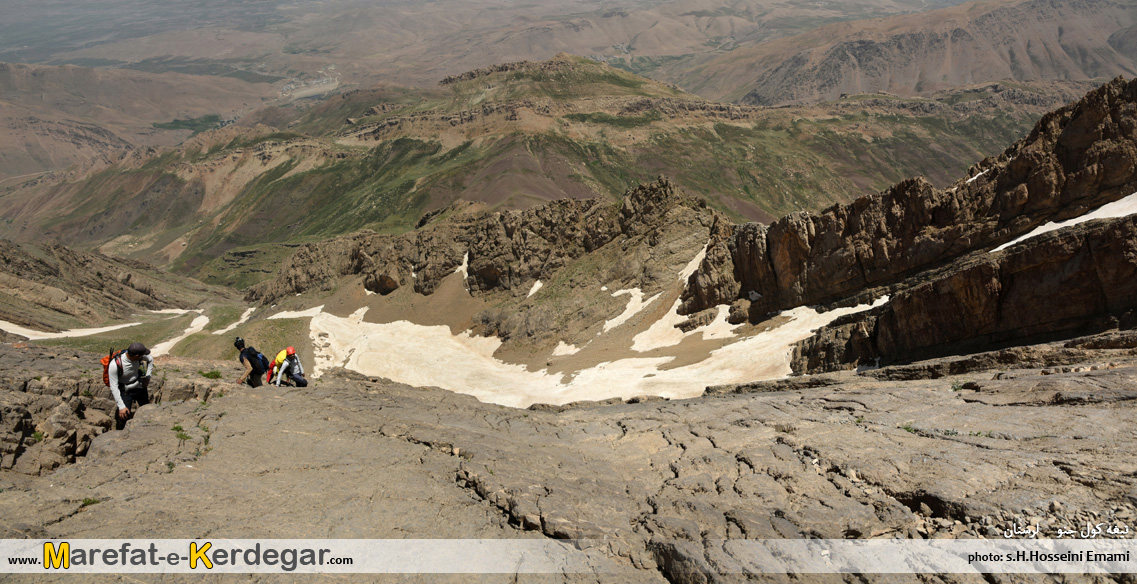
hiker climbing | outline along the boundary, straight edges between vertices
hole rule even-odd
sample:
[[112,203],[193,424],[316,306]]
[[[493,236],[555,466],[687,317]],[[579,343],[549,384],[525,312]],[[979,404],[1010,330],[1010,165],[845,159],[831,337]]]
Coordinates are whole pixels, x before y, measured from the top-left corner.
[[140,342],[134,342],[125,350],[116,353],[112,350],[103,360],[104,366],[104,379],[109,387],[117,406],[116,419],[116,429],[121,430],[137,409],[132,410],[133,405],[141,406],[149,403],[148,390],[153,370],[153,359],[148,348]]
[[280,386],[282,382],[300,387],[306,387],[308,383],[304,375],[304,371],[294,347],[289,346],[278,354],[274,364],[275,378],[273,382],[276,386]]
[[244,339],[238,336],[234,342],[234,347],[239,351],[238,360],[245,365],[245,372],[237,381],[237,383],[246,383],[251,387],[259,387],[262,385],[261,376],[265,374],[268,369],[270,364],[267,358],[261,353],[251,346],[246,346]]

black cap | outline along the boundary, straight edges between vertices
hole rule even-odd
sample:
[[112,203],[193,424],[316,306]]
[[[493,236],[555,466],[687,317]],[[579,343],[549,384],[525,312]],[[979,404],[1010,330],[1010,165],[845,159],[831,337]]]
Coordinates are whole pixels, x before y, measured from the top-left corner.
[[245,343],[244,339],[239,336],[235,338],[234,345],[235,348],[241,349],[245,347]]
[[150,354],[150,350],[146,346],[139,342],[134,342],[127,348],[127,354],[141,356]]

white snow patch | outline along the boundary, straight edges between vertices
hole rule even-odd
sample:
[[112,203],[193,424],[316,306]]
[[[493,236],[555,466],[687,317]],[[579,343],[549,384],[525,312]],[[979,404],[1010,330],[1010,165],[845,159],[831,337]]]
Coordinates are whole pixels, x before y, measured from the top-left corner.
[[734,325],[727,322],[729,315],[729,306],[721,304],[718,308],[718,312],[714,321],[702,329],[704,339],[707,340],[731,338],[736,336],[734,330],[742,324]]
[[966,181],[967,185],[971,183],[980,177],[986,174],[990,169],[987,169],[970,178]]
[[160,314],[183,315],[192,311],[186,309],[182,309],[170,308],[172,309],[149,310],[148,312],[156,314]]
[[555,356],[566,356],[573,355],[579,352],[581,349],[573,345],[570,345],[561,340],[557,347],[553,350],[552,355]]
[[709,244],[707,245],[679,272],[678,279],[681,281],[687,281],[694,272],[696,271],[706,255]]
[[675,326],[685,321],[687,317],[677,314],[682,300],[677,299],[667,314],[659,320],[654,323],[645,331],[637,335],[633,339],[632,351],[645,352],[664,347],[673,346],[681,342],[686,334]]
[[608,290],[607,286],[602,286],[601,289],[601,291],[608,291]]
[[661,293],[656,295],[645,301],[643,299],[643,293],[639,288],[615,291],[612,295],[614,297],[622,295],[629,295],[629,299],[624,311],[619,315],[613,319],[606,321],[603,326],[603,332],[607,332],[614,328],[623,324],[659,297]]
[[534,284],[528,293],[526,297],[531,297],[538,291],[542,288],[543,284],[539,279]]
[[208,324],[210,320],[208,316],[206,316],[199,310],[197,315],[182,335],[158,344],[151,348],[151,355],[155,357],[168,354],[173,347],[183,340],[192,335],[202,331]]
[[305,311],[284,311],[268,317],[268,319],[306,318],[314,317],[322,313],[324,305],[321,305]]
[[213,332],[214,335],[220,335],[232,331],[240,325],[248,321],[255,310],[255,307],[249,307],[242,315],[239,320],[223,329]]
[[[314,377],[329,367],[342,366],[370,376],[380,376],[416,386],[437,386],[474,396],[481,400],[513,407],[525,407],[537,402],[561,404],[574,401],[650,394],[671,398],[687,398],[700,395],[706,386],[783,377],[789,375],[793,344],[809,336],[811,331],[839,317],[871,308],[865,305],[834,310],[821,314],[806,306],[782,313],[791,320],[776,329],[735,342],[712,352],[708,358],[692,365],[666,370],[659,369],[673,357],[629,358],[608,362],[578,372],[569,383],[561,383],[562,376],[545,371],[529,372],[524,366],[504,363],[492,357],[502,341],[493,337],[475,337],[466,332],[453,336],[447,326],[423,326],[403,321],[381,324],[361,322],[365,308],[345,319],[321,312],[312,318],[310,333],[317,350]],[[872,305],[878,306],[889,300],[886,296]]]
[[464,256],[462,264],[455,270],[455,273],[461,274],[464,288],[469,292],[469,288],[467,283],[469,262],[469,254],[468,250]]
[[0,320],[0,329],[8,333],[26,337],[30,340],[39,340],[88,336],[138,325],[139,323],[129,323],[98,328],[76,329],[53,333],[34,330],[23,327],[6,321]]
[[1081,216],[1057,223],[1049,222],[1014,240],[995,248],[991,253],[999,251],[1026,240],[1048,232],[1079,224],[1090,220],[1108,218],[1118,218],[1137,213],[1137,192],[1122,199],[1102,206]]

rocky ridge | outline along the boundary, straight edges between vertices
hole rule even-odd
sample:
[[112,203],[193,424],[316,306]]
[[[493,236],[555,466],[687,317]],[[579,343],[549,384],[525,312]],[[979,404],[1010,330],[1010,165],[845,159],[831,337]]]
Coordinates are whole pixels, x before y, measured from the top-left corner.
[[[996,306],[968,306],[968,291],[985,289],[996,297],[1000,284],[988,283],[996,260],[1023,263],[1018,272],[1034,269],[1045,290],[1056,291],[1053,269],[1072,269],[1065,263],[1042,265],[1050,252],[1071,262],[1083,257],[1074,252],[1086,239],[1072,238],[1064,255],[1054,248],[1008,252],[985,261],[982,252],[1048,222],[1072,218],[1137,191],[1137,83],[1118,79],[1040,120],[1032,133],[997,158],[985,160],[972,169],[972,177],[941,191],[920,178],[904,181],[883,193],[830,208],[819,214],[797,213],[769,225],[732,225],[722,220],[715,224],[705,260],[689,281],[680,312],[694,314],[718,304],[732,304],[732,322],[759,321],[769,313],[805,304],[856,302],[892,293],[896,299],[879,313],[903,309],[913,299],[905,318],[886,320],[913,332],[935,318],[929,310],[932,298],[955,288],[961,305],[943,311],[978,319]],[[999,314],[1005,322],[996,330],[980,327],[965,332],[962,320],[938,321],[941,327],[958,327],[954,335],[933,326],[923,328],[929,337],[918,343],[903,341],[862,356],[915,357],[912,350],[969,339],[979,344],[1046,332],[1046,327],[1030,319],[1047,318],[1029,304],[1003,305],[1001,311],[1018,310],[1014,315]],[[1102,284],[1104,297],[1085,304],[1085,311],[1070,318],[1083,319],[1126,311],[1134,301],[1125,289]],[[1124,273],[1130,259],[1126,229],[1103,235],[1092,243],[1118,252],[1093,270]],[[965,281],[963,256],[975,252],[975,274],[985,269],[989,277]],[[856,346],[864,334],[848,332],[833,342]],[[1030,248],[1052,238],[1026,243]]]
[[364,232],[302,247],[286,262],[276,278],[250,288],[246,300],[266,305],[284,297],[312,290],[328,289],[340,277],[362,275],[365,288],[373,293],[388,294],[408,284],[419,294],[431,295],[441,281],[466,263],[468,289],[476,295],[496,291],[522,291],[538,280],[547,280],[566,265],[617,240],[648,239],[662,229],[709,222],[712,212],[663,177],[656,181],[629,190],[619,204],[598,200],[558,200],[524,211],[486,212],[462,203],[441,213],[448,219],[433,221],[406,235],[392,236]]

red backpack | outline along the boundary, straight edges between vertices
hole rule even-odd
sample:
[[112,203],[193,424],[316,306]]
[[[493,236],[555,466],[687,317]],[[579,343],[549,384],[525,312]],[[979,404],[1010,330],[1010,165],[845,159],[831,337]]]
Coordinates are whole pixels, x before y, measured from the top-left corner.
[[104,357],[100,360],[103,368],[103,380],[105,385],[109,386],[109,367],[112,360],[116,363],[118,370],[118,374],[120,378],[123,374],[123,369],[121,361],[121,354],[127,350],[122,350],[115,352],[112,347],[109,351],[108,356]]

